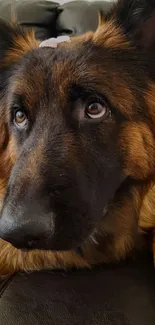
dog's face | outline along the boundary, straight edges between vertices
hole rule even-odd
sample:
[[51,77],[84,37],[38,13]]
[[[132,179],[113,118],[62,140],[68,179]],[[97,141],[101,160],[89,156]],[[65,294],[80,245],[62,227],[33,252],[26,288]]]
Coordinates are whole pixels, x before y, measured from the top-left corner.
[[[90,33],[74,39],[69,43],[62,44],[55,49],[47,48],[39,48],[32,36],[25,34],[19,30],[3,25],[4,48],[0,53],[2,62],[1,69],[1,122],[2,126],[0,179],[2,208],[0,223],[0,236],[19,248],[63,250],[75,248],[89,237],[104,216],[106,208],[111,204],[116,193],[127,182],[144,182],[153,174],[155,153],[154,152],[153,115],[150,109],[155,109],[151,103],[154,89],[153,82],[153,72],[150,68],[151,54],[150,49],[154,40],[152,36],[145,47],[145,27],[141,22],[141,18],[145,10],[141,10],[141,16],[137,18],[137,24],[130,19],[128,23],[129,35],[125,34],[128,15],[125,8],[134,1],[121,1],[95,33]],[[133,42],[139,34],[140,43],[136,46]],[[155,6],[151,10],[153,18]],[[137,8],[133,8],[132,17]],[[151,26],[154,20],[149,18]]]

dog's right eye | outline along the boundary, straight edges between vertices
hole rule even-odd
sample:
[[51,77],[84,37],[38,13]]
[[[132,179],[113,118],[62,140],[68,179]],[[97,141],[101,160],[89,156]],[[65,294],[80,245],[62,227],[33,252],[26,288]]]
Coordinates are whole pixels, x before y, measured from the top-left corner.
[[27,127],[28,125],[28,120],[26,114],[23,110],[16,110],[14,114],[14,124],[15,124],[17,128],[22,129]]
[[109,112],[109,111],[107,107],[104,103],[96,102],[98,101],[93,101],[93,102],[88,105],[87,105],[85,110],[86,114],[89,118],[96,119],[103,117],[108,114],[106,113]]

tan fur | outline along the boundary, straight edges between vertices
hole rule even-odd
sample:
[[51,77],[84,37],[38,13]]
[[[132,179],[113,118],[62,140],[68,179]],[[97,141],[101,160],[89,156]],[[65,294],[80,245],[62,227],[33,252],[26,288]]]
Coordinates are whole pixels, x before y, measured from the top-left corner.
[[148,109],[150,119],[151,118],[153,123],[155,123],[155,84],[153,82],[149,82],[148,87],[148,89],[145,95],[145,99]]
[[3,275],[12,274],[19,271],[24,271],[29,272],[34,270],[49,269],[55,268],[60,269],[65,269],[69,267],[74,267],[78,268],[85,267],[89,267],[89,265],[86,261],[73,251],[60,253],[59,252],[43,251],[36,251],[38,250],[26,252],[19,250],[15,248],[10,244],[0,239],[0,274]]
[[115,21],[110,21],[110,22],[100,23],[98,28],[94,35],[93,39],[95,43],[96,43],[99,45],[104,44],[105,47],[115,49],[129,49],[129,47],[131,47],[129,42],[125,36],[126,35],[123,35],[121,28],[117,26],[116,25]]
[[103,12],[99,11],[98,16],[98,26],[96,32],[98,32],[98,31],[102,26],[105,22],[104,15],[103,17]]
[[140,211],[139,224],[140,228],[147,232],[148,231],[152,231],[153,236],[152,247],[154,262],[155,265],[155,184],[152,184],[149,189],[148,192],[144,198],[142,206]]
[[148,192],[144,198],[140,213],[140,215],[139,224],[142,229],[148,230],[154,228],[155,228],[155,184],[152,184],[152,186],[150,186],[150,188]]
[[[28,271],[45,269],[74,267],[79,268],[85,267],[90,268],[92,265],[117,261],[124,258],[136,248],[141,248],[141,234],[137,236],[138,223],[141,228],[155,228],[155,186],[150,180],[154,166],[155,158],[154,141],[154,137],[147,125],[142,122],[128,122],[122,127],[119,145],[125,158],[124,170],[126,175],[135,179],[143,180],[144,184],[135,185],[131,188],[123,196],[123,192],[117,193],[112,204],[108,208],[107,212],[103,219],[96,227],[95,233],[82,244],[82,257],[75,251],[58,252],[44,251],[22,251],[15,248],[10,244],[0,239],[0,274],[4,275],[13,273],[19,271]],[[120,28],[116,26],[114,21],[104,23],[100,20],[98,30],[94,34],[90,32],[83,36],[76,37],[72,42],[61,46],[76,46],[76,42],[81,42],[91,39],[95,44],[100,45],[104,44],[104,48],[119,49],[126,50],[130,45]],[[2,206],[8,179],[11,169],[16,158],[16,149],[12,138],[6,132],[4,124],[0,125],[2,138],[0,140],[0,201]],[[112,104],[116,105],[124,116],[129,118],[132,116],[135,99],[127,83],[128,75],[126,75],[126,81],[121,79],[121,74],[125,71],[121,70],[117,72],[117,78],[111,70],[111,80],[115,87],[110,95]],[[14,41],[14,48],[10,49],[5,56],[4,65],[6,66],[15,62],[25,53],[31,49],[37,47],[38,43],[35,39],[33,33],[28,33],[25,37],[21,38],[17,37]],[[65,100],[65,92],[67,85],[66,79],[61,80],[63,74],[68,71],[69,63],[59,65],[55,64],[54,68],[54,74],[56,75],[54,87]],[[150,110],[150,115],[154,116],[151,110],[155,108],[155,86],[150,83],[149,90],[145,95],[145,100]],[[29,163],[32,171],[30,173],[31,177],[36,176],[35,171],[35,162],[37,157],[42,154],[42,146],[39,144],[35,153],[30,153]],[[29,107],[33,106],[37,97],[37,92],[32,100],[29,95],[29,88],[34,76],[31,75],[27,81],[26,89],[27,93],[27,103]],[[67,135],[64,139],[66,149],[68,145],[72,146],[72,139],[71,135]],[[70,161],[77,163],[75,149],[74,147]],[[39,84],[42,92],[43,76],[38,75]],[[109,96],[109,84],[106,89],[106,82],[105,85],[104,93]],[[18,86],[19,94],[24,84],[23,83]],[[101,88],[100,81],[98,81],[98,88]],[[103,70],[102,78],[106,77]],[[69,77],[74,80],[74,74]],[[154,250],[155,252],[155,244],[153,243]],[[113,234],[115,228],[115,237]]]
[[35,38],[34,31],[27,31],[27,32],[23,37],[19,36],[19,37],[17,36],[14,40],[13,48],[11,48],[7,51],[7,55],[5,57],[3,61],[3,66],[7,66],[11,64],[15,63],[27,52],[31,50],[29,49],[33,49],[38,47],[39,43]]
[[125,159],[125,166],[126,174],[135,178],[140,179],[144,179],[150,175],[151,177],[154,170],[155,164],[154,138],[148,126],[144,123],[128,122],[124,124],[120,138],[120,146],[122,151],[124,151]]

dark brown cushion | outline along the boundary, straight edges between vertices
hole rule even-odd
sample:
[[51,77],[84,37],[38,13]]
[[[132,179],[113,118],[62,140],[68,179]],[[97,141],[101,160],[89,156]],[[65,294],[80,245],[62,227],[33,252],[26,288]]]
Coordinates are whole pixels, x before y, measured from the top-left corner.
[[9,279],[4,284],[1,290],[0,305],[0,324],[3,325],[155,325],[155,272],[153,268],[152,260],[147,256],[142,256],[133,261],[123,263],[117,266],[112,266],[97,268],[91,271],[83,270],[85,271],[59,272],[42,272],[25,275],[17,275]]

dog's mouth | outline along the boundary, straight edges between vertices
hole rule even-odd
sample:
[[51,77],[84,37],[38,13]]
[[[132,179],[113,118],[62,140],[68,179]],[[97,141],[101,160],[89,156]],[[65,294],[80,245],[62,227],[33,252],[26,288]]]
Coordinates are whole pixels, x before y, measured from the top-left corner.
[[[24,251],[29,251],[33,249],[42,250],[61,251],[65,251],[74,249],[81,253],[81,248],[84,243],[89,242],[94,245],[98,246],[100,242],[101,233],[100,233],[98,225],[96,225],[90,233],[89,235],[76,241],[65,241],[65,240],[60,243],[59,240],[54,241],[52,242],[49,238],[45,238],[44,243],[45,244],[41,244],[39,238],[32,240],[31,239],[27,241],[27,245],[26,247],[22,245],[19,248],[19,246],[17,247]],[[103,211],[102,218],[107,214],[108,210],[108,206],[106,206]]]
[[[67,251],[75,249],[75,250],[80,251],[82,245],[86,242],[91,242],[91,244],[95,245],[99,245],[100,232],[99,234],[97,223],[96,223],[86,236],[74,238],[68,238],[64,233],[64,237],[58,236],[58,238],[53,236],[52,238],[51,234],[49,230],[49,233],[43,234],[40,236],[32,236],[27,234],[26,236],[23,235],[22,228],[20,231],[18,228],[18,235],[16,235],[16,229],[15,231],[11,231],[11,237],[10,235],[10,231],[6,228],[2,230],[2,227],[0,227],[0,237],[4,240],[10,243],[15,247],[23,251],[39,250],[62,251]],[[107,206],[103,211],[103,217],[107,214],[108,208]]]

